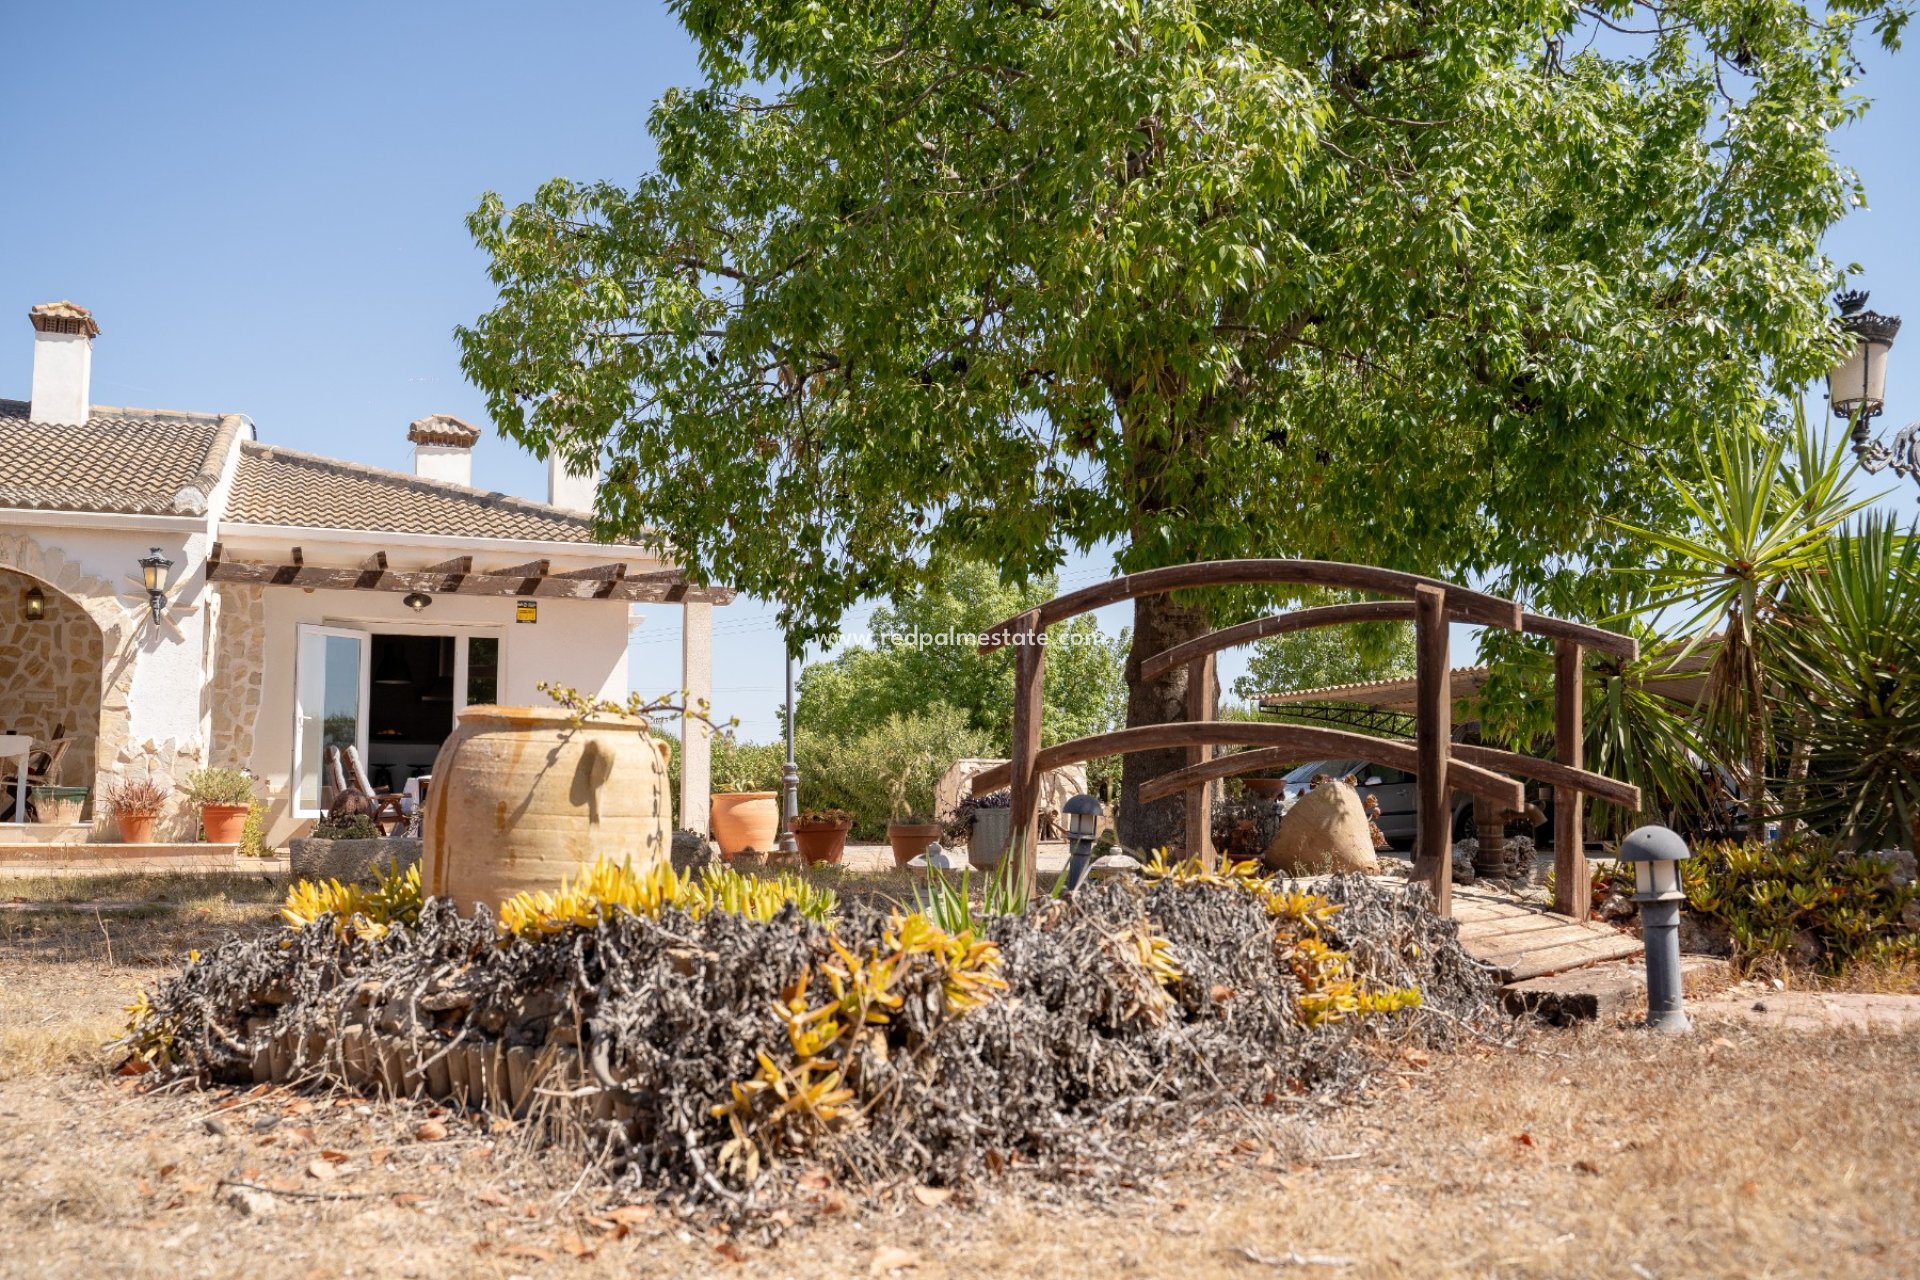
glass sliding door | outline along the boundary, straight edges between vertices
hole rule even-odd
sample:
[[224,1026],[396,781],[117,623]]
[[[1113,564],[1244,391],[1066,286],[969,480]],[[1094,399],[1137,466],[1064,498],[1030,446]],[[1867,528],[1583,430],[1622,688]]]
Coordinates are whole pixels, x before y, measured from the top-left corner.
[[330,752],[355,747],[362,762],[367,759],[370,635],[356,630],[302,624],[298,629],[294,738],[294,811],[296,817],[313,817],[324,812],[332,800],[334,777],[328,766]]

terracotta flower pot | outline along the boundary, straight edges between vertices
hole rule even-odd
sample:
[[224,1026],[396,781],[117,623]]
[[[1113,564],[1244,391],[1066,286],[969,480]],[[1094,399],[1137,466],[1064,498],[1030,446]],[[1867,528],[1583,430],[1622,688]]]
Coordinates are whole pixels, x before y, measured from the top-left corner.
[[718,793],[711,796],[711,822],[713,835],[724,858],[730,860],[737,854],[749,850],[765,853],[775,850],[779,820],[778,793],[771,791],[756,792]]
[[207,843],[234,844],[239,843],[249,812],[249,805],[206,804],[201,807],[202,824]]
[[122,843],[135,844],[153,844],[156,823],[158,814],[153,813],[125,813],[114,815]]
[[937,823],[889,823],[887,830],[888,839],[897,866],[904,867],[913,858],[925,853],[929,844],[940,839],[944,833],[944,826]]
[[566,877],[602,858],[644,870],[669,857],[672,814],[667,771],[667,743],[647,737],[643,722],[628,716],[600,714],[578,723],[566,709],[481,705],[467,708],[436,756],[424,816],[423,887],[429,896],[452,898],[464,914],[477,902],[496,910],[502,900],[524,890],[554,891]]
[[808,864],[840,864],[852,822],[833,823],[795,823],[792,830],[799,851]]
[[1269,799],[1281,797],[1288,782],[1283,778],[1244,777],[1240,780],[1247,793],[1263,798]]

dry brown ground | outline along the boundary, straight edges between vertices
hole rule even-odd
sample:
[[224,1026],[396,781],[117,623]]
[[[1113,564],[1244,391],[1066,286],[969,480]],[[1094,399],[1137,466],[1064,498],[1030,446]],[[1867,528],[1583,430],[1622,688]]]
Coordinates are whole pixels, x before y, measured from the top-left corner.
[[[1720,1021],[1675,1041],[1610,1027],[1537,1034],[1516,1050],[1476,1049],[1402,1067],[1362,1104],[1292,1122],[1186,1162],[1147,1187],[1053,1190],[998,1184],[930,1206],[904,1188],[873,1199],[825,1187],[777,1240],[729,1236],[651,1209],[609,1213],[600,1191],[570,1169],[519,1155],[515,1137],[417,1108],[286,1094],[140,1093],[137,1082],[107,1076],[90,1044],[117,1020],[117,1006],[190,944],[271,920],[257,888],[185,895],[159,912],[0,911],[0,944],[0,1276],[862,1276],[892,1272],[909,1280],[978,1276],[1703,1277],[1920,1275],[1913,1153],[1920,1148],[1919,1034],[1804,1033]],[[222,1179],[253,1184],[270,1217],[242,1213]],[[430,1118],[448,1127],[445,1137],[415,1135]]]

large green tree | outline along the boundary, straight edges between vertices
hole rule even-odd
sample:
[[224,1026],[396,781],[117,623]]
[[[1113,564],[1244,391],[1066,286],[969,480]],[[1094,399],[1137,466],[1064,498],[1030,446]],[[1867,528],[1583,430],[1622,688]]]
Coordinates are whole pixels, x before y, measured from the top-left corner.
[[[1823,298],[1838,279],[1818,240],[1857,195],[1826,142],[1859,108],[1848,88],[1862,22],[1891,42],[1905,18],[1903,0],[1847,0],[1819,11],[1791,0],[1437,4],[1374,0],[1025,0],[965,5],[929,0],[671,0],[701,56],[703,83],[664,94],[647,121],[659,164],[629,186],[555,180],[514,208],[490,194],[470,220],[499,290],[498,306],[460,333],[464,364],[503,430],[532,448],[605,469],[596,512],[607,531],[653,540],[694,574],[779,600],[796,639],[826,635],[855,600],[920,584],[947,552],[966,551],[1027,582],[1058,566],[1069,549],[1115,542],[1123,569],[1237,555],[1314,555],[1526,582],[1610,515],[1650,525],[1664,497],[1654,469],[1709,420],[1749,418],[1825,366],[1837,343]],[[1137,604],[1131,662],[1260,606],[1226,594]],[[1129,840],[1159,841],[1178,829],[1178,801],[1141,810],[1137,785],[1182,760],[1173,752],[1129,758],[1121,819]],[[1183,717],[1185,672],[1129,688],[1130,724]]]
[[[992,566],[963,559],[951,565],[934,583],[874,610],[866,643],[852,643],[828,660],[810,664],[801,673],[796,711],[798,728],[851,738],[884,724],[892,715],[910,716],[933,702],[944,702],[962,711],[970,725],[1004,745],[1011,738],[1014,653],[1009,648],[982,654],[965,639],[1056,594],[1051,574],[1023,590],[1004,582]],[[1042,736],[1050,743],[1109,730],[1124,722],[1123,642],[1104,635],[1093,618],[1084,616],[1050,630]]]

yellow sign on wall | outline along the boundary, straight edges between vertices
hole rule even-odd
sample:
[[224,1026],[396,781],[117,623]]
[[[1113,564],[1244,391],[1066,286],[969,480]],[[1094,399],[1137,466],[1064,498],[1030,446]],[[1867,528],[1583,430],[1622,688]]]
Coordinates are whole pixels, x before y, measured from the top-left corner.
[[517,602],[516,613],[516,623],[537,623],[537,601],[531,600],[521,600]]

